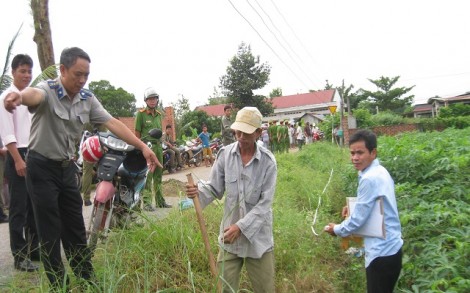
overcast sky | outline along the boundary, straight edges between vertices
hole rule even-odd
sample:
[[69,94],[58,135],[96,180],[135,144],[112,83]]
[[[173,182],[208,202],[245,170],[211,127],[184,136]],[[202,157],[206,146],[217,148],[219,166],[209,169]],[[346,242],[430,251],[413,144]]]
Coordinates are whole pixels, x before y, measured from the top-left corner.
[[[165,107],[183,95],[190,100],[192,106],[203,105],[214,92],[232,57],[236,55],[238,47],[242,42],[250,45],[253,54],[272,67],[270,83],[258,93],[267,95],[275,88],[281,88],[284,95],[304,93],[311,89],[323,89],[327,81],[338,87],[343,79],[346,85],[353,84],[356,89],[376,90],[374,85],[367,79],[401,76],[398,86],[415,86],[411,92],[419,102],[437,95],[444,97],[457,95],[470,91],[470,25],[468,21],[470,2],[466,0],[429,1],[331,0],[326,1],[308,0],[181,0],[165,1],[143,0],[126,1],[116,0],[49,0],[49,12],[56,63],[64,47],[78,46],[88,52],[92,60],[89,81],[108,80],[114,87],[120,87],[136,96],[139,106],[143,104],[143,91],[151,85],[158,90]],[[28,0],[0,0],[0,7],[0,59],[3,66],[9,42],[23,22],[23,27],[12,54],[27,53],[35,60],[34,77],[41,72],[33,39],[33,22]]]

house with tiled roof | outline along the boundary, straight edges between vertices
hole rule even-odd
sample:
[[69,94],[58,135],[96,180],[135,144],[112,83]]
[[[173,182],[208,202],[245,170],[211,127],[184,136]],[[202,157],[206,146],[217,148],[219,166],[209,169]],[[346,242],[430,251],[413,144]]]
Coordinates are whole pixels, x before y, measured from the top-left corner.
[[470,104],[470,92],[467,92],[467,93],[456,96],[448,97],[444,98],[436,97],[431,98],[428,100],[428,104],[431,104],[432,108],[432,117],[438,116],[440,108],[445,107],[449,106],[448,105],[457,103]]
[[309,113],[309,116],[315,117],[320,120],[324,115],[330,115],[329,106],[339,106],[340,97],[338,93],[335,89],[331,89],[300,94],[277,97],[272,98],[273,105],[275,108],[274,113],[263,119],[267,121],[278,120],[276,121],[285,120],[296,121],[303,117],[305,114]]
[[[340,97],[335,89],[328,90],[318,91],[300,94],[276,97],[272,98],[271,100],[274,107],[274,113],[264,118],[264,122],[275,120],[279,121],[282,120],[292,120],[296,121],[309,112],[310,116],[314,115],[318,120],[325,115],[330,115],[328,107],[334,105],[339,106]],[[213,116],[222,117],[224,114],[224,109],[225,104],[219,105],[212,105],[196,107],[196,110],[205,111],[208,115]]]

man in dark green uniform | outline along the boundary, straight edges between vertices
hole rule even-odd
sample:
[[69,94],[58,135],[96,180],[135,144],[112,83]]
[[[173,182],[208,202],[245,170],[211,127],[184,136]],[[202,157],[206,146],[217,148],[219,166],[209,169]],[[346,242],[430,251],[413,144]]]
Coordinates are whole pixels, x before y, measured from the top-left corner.
[[[147,104],[146,108],[141,109],[137,114],[135,122],[135,135],[139,138],[143,138],[143,142],[152,142],[152,149],[160,162],[163,162],[163,152],[160,139],[155,139],[150,136],[146,137],[147,132],[154,128],[162,129],[162,113],[156,109],[159,102],[159,96],[154,88],[148,88],[144,94],[144,100]],[[171,208],[171,205],[166,203],[162,193],[162,177],[163,169],[157,167],[153,172],[149,172],[147,179],[146,187],[155,197],[157,207],[164,208]],[[152,202],[151,198],[145,198],[144,196],[145,209],[153,212]]]
[[269,126],[268,129],[269,139],[270,137],[270,142],[271,152],[274,153],[276,152],[278,148],[277,137],[277,129],[276,120],[272,120],[274,121],[271,121]]

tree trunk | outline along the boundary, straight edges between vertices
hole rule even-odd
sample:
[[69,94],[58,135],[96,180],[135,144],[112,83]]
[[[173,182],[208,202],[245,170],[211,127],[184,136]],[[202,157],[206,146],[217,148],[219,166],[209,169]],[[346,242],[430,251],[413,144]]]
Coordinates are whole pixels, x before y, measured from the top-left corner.
[[51,30],[49,19],[48,2],[50,0],[31,0],[31,7],[33,15],[34,24],[35,30],[35,34],[33,38],[34,41],[37,45],[38,57],[40,64],[41,70],[44,71],[48,67],[55,64],[54,52],[53,47],[52,41]]

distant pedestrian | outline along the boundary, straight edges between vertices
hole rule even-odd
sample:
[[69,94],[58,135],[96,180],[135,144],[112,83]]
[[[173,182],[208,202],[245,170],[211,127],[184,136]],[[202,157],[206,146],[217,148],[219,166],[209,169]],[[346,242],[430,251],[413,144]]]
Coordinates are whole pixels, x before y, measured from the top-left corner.
[[225,105],[224,108],[224,115],[222,118],[221,123],[221,127],[222,141],[224,146],[226,146],[236,141],[235,140],[234,132],[230,127],[232,123],[231,119],[232,107],[231,105]]

